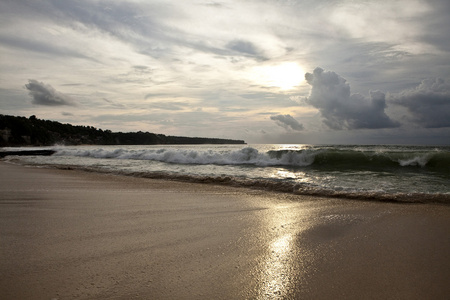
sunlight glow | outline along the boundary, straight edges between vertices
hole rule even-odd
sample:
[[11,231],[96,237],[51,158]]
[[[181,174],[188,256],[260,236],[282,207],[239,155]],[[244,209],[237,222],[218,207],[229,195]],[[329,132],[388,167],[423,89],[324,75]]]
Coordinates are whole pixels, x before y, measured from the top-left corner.
[[268,86],[277,87],[283,90],[291,89],[299,85],[304,79],[304,71],[297,63],[293,62],[286,62],[278,65],[275,65],[256,67],[252,70],[252,80],[262,85]]

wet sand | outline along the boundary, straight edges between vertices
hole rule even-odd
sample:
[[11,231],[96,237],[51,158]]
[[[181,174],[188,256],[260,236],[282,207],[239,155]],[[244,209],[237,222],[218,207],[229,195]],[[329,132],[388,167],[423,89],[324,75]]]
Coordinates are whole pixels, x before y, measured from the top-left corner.
[[0,163],[0,299],[446,299],[450,293],[450,206],[427,204],[396,204],[316,198],[225,187],[90,173],[79,171],[30,168]]

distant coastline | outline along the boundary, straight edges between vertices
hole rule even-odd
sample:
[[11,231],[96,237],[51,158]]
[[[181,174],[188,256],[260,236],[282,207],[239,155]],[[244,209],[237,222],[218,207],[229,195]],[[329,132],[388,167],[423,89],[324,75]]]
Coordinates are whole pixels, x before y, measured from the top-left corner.
[[77,126],[69,124],[63,124],[59,122],[39,119],[33,115],[28,118],[24,117],[4,115],[0,114],[0,147],[31,146],[51,146],[56,144],[71,145],[159,145],[204,144],[247,144],[242,140],[214,138],[169,136],[147,132],[113,132],[110,130],[104,130],[89,126]]

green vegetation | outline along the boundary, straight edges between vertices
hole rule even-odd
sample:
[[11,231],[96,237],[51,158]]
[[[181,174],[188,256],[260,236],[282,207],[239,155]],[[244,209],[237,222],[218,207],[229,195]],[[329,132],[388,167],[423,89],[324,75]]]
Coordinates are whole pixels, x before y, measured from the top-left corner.
[[0,115],[0,147],[13,146],[50,146],[55,144],[72,145],[90,144],[93,145],[143,145],[166,144],[246,144],[241,140],[236,140],[212,138],[185,137],[171,136],[146,132],[133,132],[125,133],[99,129],[91,126],[76,126],[69,124],[63,124],[55,121],[43,120],[38,119],[33,115],[28,118],[4,115]]

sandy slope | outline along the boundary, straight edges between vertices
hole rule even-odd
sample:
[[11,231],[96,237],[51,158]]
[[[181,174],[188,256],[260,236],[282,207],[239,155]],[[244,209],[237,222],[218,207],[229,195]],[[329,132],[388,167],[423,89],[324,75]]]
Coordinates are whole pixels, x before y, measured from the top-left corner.
[[379,203],[313,198],[210,185],[204,185],[97,174],[77,171],[28,168],[0,162],[0,294],[2,299],[252,299],[300,298],[305,299],[445,299],[450,293],[450,206],[422,205]]

